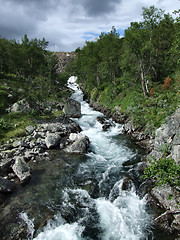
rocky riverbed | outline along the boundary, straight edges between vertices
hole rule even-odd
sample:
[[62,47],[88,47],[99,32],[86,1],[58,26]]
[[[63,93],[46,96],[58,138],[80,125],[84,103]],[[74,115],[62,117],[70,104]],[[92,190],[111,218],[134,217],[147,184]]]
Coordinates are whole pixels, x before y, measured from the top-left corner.
[[[89,145],[89,140],[85,135],[81,134],[81,127],[68,117],[74,116],[75,117],[80,116],[80,109],[79,104],[74,102],[74,99],[67,102],[65,115],[47,122],[40,122],[33,126],[28,126],[26,129],[26,135],[20,139],[12,140],[0,147],[0,201],[2,209],[5,205],[6,206],[2,221],[8,225],[12,214],[17,217],[16,209],[21,209],[20,203],[18,203],[19,199],[15,197],[17,192],[26,187],[30,181],[37,181],[38,175],[35,171],[40,171],[46,167],[58,163],[52,163],[49,154],[49,150],[56,149],[68,154],[68,153],[81,154],[86,153]],[[161,156],[160,146],[171,144],[170,155],[179,164],[180,155],[179,150],[180,142],[179,144],[180,134],[179,130],[180,122],[180,112],[178,109],[175,114],[167,120],[167,123],[157,129],[155,139],[150,138],[133,127],[133,124],[117,111],[113,114],[106,110],[103,110],[94,105],[95,108],[104,112],[107,116],[111,117],[117,122],[124,123],[123,126],[124,133],[128,134],[142,146],[146,147],[148,155],[152,155],[157,158]],[[180,214],[171,214],[174,212],[178,212],[179,206],[179,189],[173,189],[169,186],[164,186],[160,188],[154,188],[152,183],[146,183],[140,187],[138,191],[140,196],[148,192],[148,201],[151,206],[159,209],[159,214],[166,212],[168,213],[155,221],[155,225],[160,229],[168,233],[178,235],[180,223]],[[21,233],[23,237],[25,227],[22,221],[19,229],[15,228],[9,239],[19,239]],[[110,122],[105,120],[103,117],[98,119],[103,125],[103,129],[106,130],[111,126]],[[54,211],[48,211],[50,212],[48,216],[43,216],[44,221],[54,215]],[[12,201],[9,206],[9,199],[12,199],[13,196],[13,201],[16,207],[11,211]],[[60,164],[63,170],[61,171],[65,171],[66,167],[63,160]],[[0,235],[3,239],[3,232],[0,232]],[[39,229],[40,224],[36,223]]]
[[34,126],[28,126],[26,129],[27,134],[23,138],[9,141],[8,143],[1,146],[0,160],[0,171],[1,175],[0,182],[0,201],[1,203],[5,200],[8,195],[16,190],[18,184],[26,184],[30,180],[31,176],[31,170],[29,166],[30,161],[36,162],[37,158],[49,159],[48,149],[57,149],[62,150],[66,152],[79,154],[86,153],[89,143],[89,141],[87,137],[80,133],[81,129],[76,123],[68,118],[64,117],[60,117],[49,122],[40,123]]

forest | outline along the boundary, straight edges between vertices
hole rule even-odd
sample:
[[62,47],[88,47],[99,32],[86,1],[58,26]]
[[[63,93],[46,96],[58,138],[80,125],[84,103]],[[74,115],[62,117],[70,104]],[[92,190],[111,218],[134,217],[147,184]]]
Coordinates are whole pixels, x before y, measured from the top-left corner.
[[96,41],[87,41],[85,46],[82,49],[76,48],[77,60],[68,68],[70,72],[78,77],[78,81],[81,86],[91,102],[96,102],[114,112],[118,105],[119,111],[131,118],[136,127],[144,131],[148,134],[154,135],[155,129],[162,124],[166,117],[172,114],[178,106],[180,102],[179,94],[180,80],[180,22],[179,11],[174,11],[173,14],[167,14],[162,9],[158,9],[153,6],[149,8],[143,8],[142,15],[143,20],[139,22],[131,22],[130,26],[125,31],[124,37],[120,36],[114,26],[109,33],[102,33]]

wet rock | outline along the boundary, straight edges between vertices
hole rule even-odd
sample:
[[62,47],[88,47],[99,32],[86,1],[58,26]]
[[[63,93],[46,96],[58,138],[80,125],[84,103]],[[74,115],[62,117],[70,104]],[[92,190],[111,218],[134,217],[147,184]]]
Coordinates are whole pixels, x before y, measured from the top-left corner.
[[147,179],[149,180],[144,181],[139,187],[137,190],[138,194],[140,197],[144,197],[145,195],[146,194],[150,192],[155,185],[155,183],[151,180]]
[[137,164],[137,163],[141,161],[142,160],[137,157],[139,156],[133,158],[129,160],[128,160],[121,164],[124,166],[124,167]]
[[0,178],[0,193],[11,193],[15,191],[16,189],[17,188],[15,183],[14,182],[7,179]]
[[70,136],[71,140],[74,139],[74,142],[66,148],[65,147],[64,151],[70,153],[82,154],[87,152],[87,149],[89,145],[89,141],[88,137],[82,134],[77,134],[75,135],[75,134]]
[[[5,194],[1,193],[0,194],[0,204],[1,204],[6,200],[7,196]],[[0,232],[0,239],[2,239],[1,236],[1,229]]]
[[119,112],[120,111],[120,107],[116,107],[115,110],[117,110],[113,113],[112,114],[112,119],[116,122],[121,124],[125,123],[125,122],[127,118],[123,113]]
[[17,157],[15,161],[15,163],[12,167],[13,170],[16,175],[19,179],[22,184],[24,184],[28,182],[30,180],[31,176],[30,169],[26,162],[25,161],[23,157]]
[[130,190],[132,188],[133,184],[132,180],[126,177],[124,177],[121,189],[124,190]]
[[108,120],[104,117],[97,117],[97,120],[103,125],[102,128],[105,132],[107,130],[111,127],[115,125],[114,124],[112,121]]
[[14,163],[14,159],[12,158],[7,158],[0,160],[0,173],[1,175],[6,174],[7,174],[12,170],[10,168],[13,163]]
[[64,106],[64,112],[66,116],[66,117],[79,118],[81,115],[81,104],[75,100],[70,98],[70,99],[67,100]]

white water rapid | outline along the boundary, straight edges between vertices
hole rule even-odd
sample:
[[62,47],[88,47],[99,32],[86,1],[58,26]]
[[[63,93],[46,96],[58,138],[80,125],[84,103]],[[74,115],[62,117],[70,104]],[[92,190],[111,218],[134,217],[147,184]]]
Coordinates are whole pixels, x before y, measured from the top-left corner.
[[[92,180],[92,185],[96,187],[92,194],[86,188],[65,188],[63,191],[62,203],[63,215],[60,210],[53,220],[49,221],[47,225],[33,240],[123,240],[137,240],[154,239],[150,235],[150,216],[146,211],[146,203],[144,198],[140,199],[135,190],[135,186],[132,181],[130,189],[122,190],[123,178],[126,175],[122,163],[135,157],[137,153],[125,145],[122,140],[120,145],[118,137],[122,131],[121,125],[113,123],[111,127],[107,131],[103,131],[101,123],[97,121],[97,117],[103,117],[102,113],[93,110],[83,99],[83,94],[76,82],[76,77],[71,77],[68,82],[68,86],[75,91],[71,98],[81,102],[82,117],[79,119],[74,119],[82,128],[82,133],[88,136],[90,140],[90,147],[89,152],[86,156],[86,160],[80,163],[77,172],[77,177],[84,179],[83,185],[88,185]],[[71,216],[65,220],[64,216]]]

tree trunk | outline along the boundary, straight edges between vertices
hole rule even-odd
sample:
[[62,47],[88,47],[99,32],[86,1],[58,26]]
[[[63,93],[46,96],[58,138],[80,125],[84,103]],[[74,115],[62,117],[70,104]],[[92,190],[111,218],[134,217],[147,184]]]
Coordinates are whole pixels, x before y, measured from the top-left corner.
[[145,84],[144,71],[143,66],[141,60],[139,64],[140,68],[141,82],[142,88],[144,95],[145,97],[146,95]]

